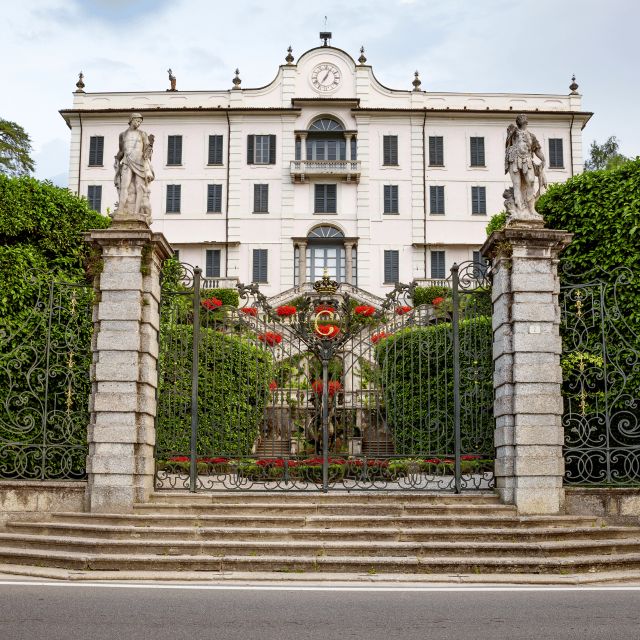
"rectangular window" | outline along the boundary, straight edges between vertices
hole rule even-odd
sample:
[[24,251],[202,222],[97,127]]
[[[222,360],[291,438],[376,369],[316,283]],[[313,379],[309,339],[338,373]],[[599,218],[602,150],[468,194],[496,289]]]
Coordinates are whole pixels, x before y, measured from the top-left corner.
[[167,165],[182,165],[182,135],[168,135],[167,156]]
[[383,165],[398,165],[398,137],[395,135],[388,135],[383,137]]
[[429,136],[429,166],[444,166],[443,145],[443,136]]
[[276,135],[249,135],[247,138],[247,164],[275,164],[276,160]]
[[445,270],[445,250],[439,250],[433,251],[432,249],[431,253],[431,278],[438,279],[446,279]]
[[350,142],[351,152],[351,160],[357,160],[357,141],[356,136],[352,137]]
[[444,186],[429,186],[430,198],[430,213],[434,214],[445,215]]
[[384,283],[391,284],[396,284],[399,280],[399,250],[384,250]]
[[484,137],[470,137],[470,166],[485,166],[485,154]]
[[222,184],[207,184],[207,213],[222,213]]
[[103,160],[104,136],[90,136],[89,162],[89,166],[103,166]]
[[253,282],[258,283],[267,283],[268,267],[267,269],[268,261],[268,250],[264,249],[254,249],[253,252],[253,269],[252,267]]
[[208,165],[223,165],[223,135],[209,135],[208,158]]
[[476,186],[471,186],[472,194],[472,215],[486,215],[487,211],[486,204],[486,187]]
[[563,149],[563,140],[559,139],[549,138],[549,168],[564,168]]
[[268,184],[254,184],[254,213],[268,213]]
[[219,249],[214,249],[212,250],[206,250],[206,259],[205,278],[220,278],[221,250]]
[[399,214],[398,189],[398,185],[384,185],[384,214]]
[[88,188],[87,197],[90,207],[97,212],[101,212],[102,185],[89,185]]
[[181,203],[181,185],[171,184],[167,185],[166,200],[166,213],[180,213]]
[[473,251],[473,270],[475,278],[483,278],[486,272],[488,267],[488,263],[487,259],[483,257],[479,251]]
[[337,213],[337,185],[333,184],[315,184],[314,199],[314,213]]

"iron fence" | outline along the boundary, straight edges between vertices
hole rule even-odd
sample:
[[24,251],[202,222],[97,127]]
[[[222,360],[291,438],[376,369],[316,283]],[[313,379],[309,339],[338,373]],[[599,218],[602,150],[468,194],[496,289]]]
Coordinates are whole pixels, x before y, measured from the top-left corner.
[[0,318],[0,479],[81,479],[85,477],[89,412],[93,290],[90,286],[60,282],[47,282],[29,278],[26,290],[30,292],[30,303],[10,317]]
[[579,278],[565,269],[560,297],[561,303],[562,364],[564,408],[563,423],[565,434],[565,484],[595,485],[640,485],[640,337],[637,302],[640,292],[636,276],[628,268],[620,268],[608,273],[594,271]]
[[162,287],[156,463],[156,488],[206,489],[363,490],[442,490],[487,489],[493,485],[493,414],[491,305],[487,279],[472,262],[453,268],[447,295],[414,309],[410,306],[414,285],[399,285],[377,306],[361,301],[326,278],[315,284],[315,289],[275,308],[256,285],[239,286],[239,307],[223,303],[198,270],[182,264],[183,273]]

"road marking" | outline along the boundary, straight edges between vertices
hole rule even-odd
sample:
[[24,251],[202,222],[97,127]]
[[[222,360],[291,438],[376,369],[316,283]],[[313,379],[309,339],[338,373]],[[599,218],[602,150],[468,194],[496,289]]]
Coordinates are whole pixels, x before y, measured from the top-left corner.
[[237,585],[215,584],[167,584],[145,583],[102,583],[77,581],[66,582],[2,580],[0,586],[61,587],[128,589],[162,589],[185,590],[218,590],[241,591],[293,591],[332,592],[380,592],[389,593],[412,592],[536,592],[563,591],[640,591],[640,586],[626,586],[622,585],[610,586],[549,585],[545,586],[441,586],[362,586],[304,585]]

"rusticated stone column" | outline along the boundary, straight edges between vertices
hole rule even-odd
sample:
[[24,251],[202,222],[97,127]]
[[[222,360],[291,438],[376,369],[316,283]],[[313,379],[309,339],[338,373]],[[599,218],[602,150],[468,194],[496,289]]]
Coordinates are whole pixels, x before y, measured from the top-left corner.
[[561,383],[562,377],[560,365],[561,343],[559,332],[560,312],[558,300],[559,286],[557,267],[559,253],[571,240],[571,233],[540,228],[513,226],[493,233],[482,248],[483,255],[491,258],[493,265],[493,318],[494,400],[496,458],[495,467],[496,487],[504,503],[516,504],[519,514],[554,514],[562,510],[564,497],[563,480],[564,475]]
[[114,224],[112,228],[87,232],[85,239],[101,250],[102,270],[95,280],[96,300],[94,311],[91,417],[88,433],[89,450],[87,464],[88,481],[87,506],[91,512],[127,512],[132,510],[134,503],[146,500],[153,488],[159,317],[160,284],[159,278],[162,261],[173,253],[164,237],[141,224],[138,228],[121,228]]

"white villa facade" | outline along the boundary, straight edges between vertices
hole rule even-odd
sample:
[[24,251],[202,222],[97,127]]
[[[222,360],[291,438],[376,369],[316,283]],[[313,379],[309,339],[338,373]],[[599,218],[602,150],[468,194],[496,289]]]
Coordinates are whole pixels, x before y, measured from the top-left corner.
[[152,230],[164,233],[182,261],[201,266],[221,286],[256,280],[268,296],[320,277],[326,266],[332,276],[382,296],[397,282],[446,278],[453,263],[478,258],[489,217],[503,209],[503,190],[511,184],[503,164],[506,129],[518,113],[526,113],[546,156],[548,182],[560,182],[583,170],[582,131],[591,114],[581,110],[581,97],[574,82],[568,95],[436,93],[421,90],[417,73],[413,90],[394,90],[381,85],[363,55],[356,61],[341,49],[325,45],[308,50],[294,62],[291,52],[268,86],[244,89],[236,76],[232,89],[216,91],[157,91],[88,93],[80,82],[71,108],[60,111],[72,131],[69,186],[105,215],[113,209],[118,196],[113,183],[113,158],[118,148],[118,134],[125,129],[132,110],[143,115],[143,129],[155,137],[153,163],[156,179],[151,185]]

